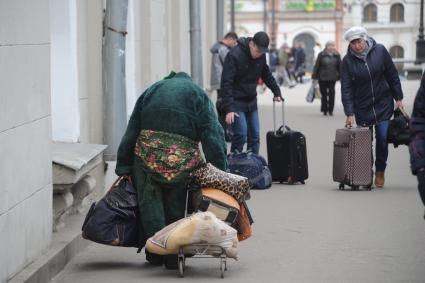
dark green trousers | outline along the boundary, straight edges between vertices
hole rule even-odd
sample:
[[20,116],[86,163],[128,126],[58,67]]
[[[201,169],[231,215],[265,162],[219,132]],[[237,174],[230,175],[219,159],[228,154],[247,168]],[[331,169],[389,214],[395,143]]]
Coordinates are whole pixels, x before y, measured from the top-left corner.
[[176,178],[170,181],[167,180],[157,174],[150,171],[139,158],[134,157],[133,181],[137,190],[141,224],[144,231],[145,240],[152,236],[158,231],[170,224],[184,217],[185,210],[187,181],[189,172],[183,173]]

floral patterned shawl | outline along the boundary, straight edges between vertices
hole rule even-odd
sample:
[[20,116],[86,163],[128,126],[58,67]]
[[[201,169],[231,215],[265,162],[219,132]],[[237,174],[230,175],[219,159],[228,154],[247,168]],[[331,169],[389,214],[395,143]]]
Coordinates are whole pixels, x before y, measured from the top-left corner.
[[148,130],[141,130],[137,140],[134,152],[136,156],[140,158],[149,170],[158,174],[170,182],[184,172],[189,171],[197,167],[204,162],[197,142],[181,135],[158,131]]

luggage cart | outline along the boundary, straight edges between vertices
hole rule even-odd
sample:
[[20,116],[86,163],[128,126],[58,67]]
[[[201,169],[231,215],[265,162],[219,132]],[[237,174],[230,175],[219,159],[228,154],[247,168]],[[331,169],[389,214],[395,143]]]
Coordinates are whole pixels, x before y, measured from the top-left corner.
[[220,268],[221,278],[224,278],[224,271],[227,271],[227,256],[224,249],[221,246],[208,244],[192,244],[190,245],[183,246],[179,248],[178,260],[178,264],[180,275],[180,277],[184,277],[186,257],[186,254],[194,255],[191,257],[195,259],[200,258],[220,258]]
[[[178,260],[178,265],[180,277],[184,277],[186,261],[187,258],[190,257],[194,259],[203,258],[211,259],[216,258],[220,259],[220,272],[221,278],[224,278],[224,271],[227,271],[227,255],[225,251],[221,246],[212,244],[192,244],[183,246],[179,247]],[[189,206],[190,194],[199,188],[189,188],[186,195],[185,214],[186,218],[189,214]]]

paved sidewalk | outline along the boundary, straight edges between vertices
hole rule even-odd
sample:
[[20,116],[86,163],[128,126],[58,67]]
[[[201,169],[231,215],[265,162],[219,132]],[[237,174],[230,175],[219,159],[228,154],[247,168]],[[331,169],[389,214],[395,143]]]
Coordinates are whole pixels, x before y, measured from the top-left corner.
[[[310,176],[305,185],[290,185],[274,184],[270,190],[252,192],[252,199],[248,202],[255,220],[253,237],[240,244],[239,261],[230,260],[224,280],[234,282],[425,282],[425,222],[422,217],[424,211],[417,192],[415,178],[410,174],[407,148],[403,146],[395,150],[391,145],[386,178],[385,188],[368,191],[339,191],[332,179],[332,143],[336,129],[342,127],[345,119],[340,102],[338,84],[335,117],[325,117],[319,112],[320,103],[307,104],[304,99],[309,85],[305,84],[289,90],[285,89],[286,107],[285,115],[288,125],[306,134]],[[52,282],[159,282],[180,280],[180,282],[216,282],[219,278],[219,261],[215,259],[187,259],[188,268],[184,279],[178,279],[178,271],[170,271],[160,267],[150,267],[144,260],[144,255],[137,254],[135,249],[108,247],[91,243],[87,249],[76,256]],[[267,92],[259,96],[261,128],[261,153],[266,157],[265,132],[273,128],[271,94]],[[411,113],[413,97],[419,85],[419,81],[402,81],[407,111]]]

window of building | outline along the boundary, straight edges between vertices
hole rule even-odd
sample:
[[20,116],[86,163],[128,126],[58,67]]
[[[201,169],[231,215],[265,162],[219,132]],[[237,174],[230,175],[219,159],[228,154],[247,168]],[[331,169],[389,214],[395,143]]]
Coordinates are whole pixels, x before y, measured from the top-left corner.
[[391,5],[390,16],[390,22],[403,22],[404,20],[404,7],[402,4],[398,3]]
[[365,6],[363,12],[363,18],[364,22],[376,22],[377,20],[377,6],[374,4],[369,4]]
[[[396,46],[391,47],[389,51],[390,54],[393,59],[402,58],[404,58],[404,50],[401,46],[395,45]],[[399,62],[400,63],[395,63],[396,68],[401,75],[403,68],[403,63]]]

